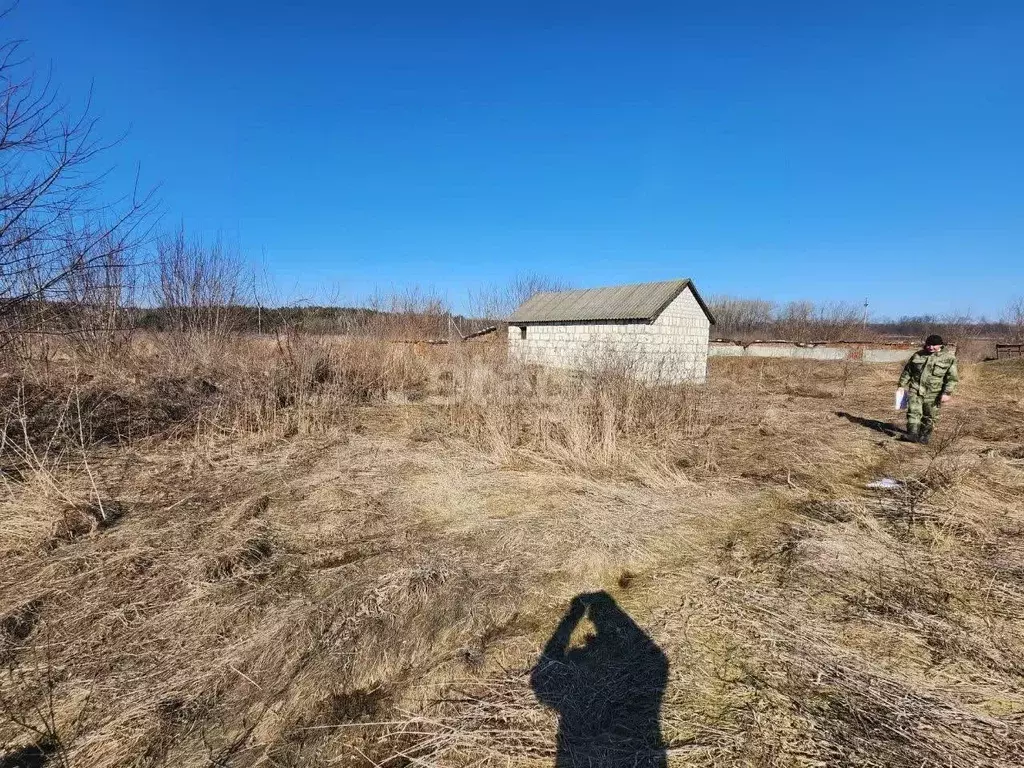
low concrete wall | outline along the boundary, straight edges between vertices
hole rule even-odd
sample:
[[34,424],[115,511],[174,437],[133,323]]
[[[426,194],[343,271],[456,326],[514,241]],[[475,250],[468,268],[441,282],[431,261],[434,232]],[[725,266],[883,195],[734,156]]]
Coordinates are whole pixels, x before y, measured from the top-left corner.
[[868,363],[883,363],[902,362],[908,359],[917,349],[916,345],[839,342],[803,343],[780,341],[753,342],[745,345],[737,342],[719,340],[710,342],[708,354],[712,357],[721,356],[804,359],[830,361],[860,361]]
[[880,348],[865,348],[863,351],[863,361],[871,363],[881,363],[904,362],[916,351],[914,348],[902,349]]
[[751,344],[745,348],[747,356],[756,357],[789,358],[824,360],[845,360],[848,356],[846,349],[821,346],[800,346],[793,344]]

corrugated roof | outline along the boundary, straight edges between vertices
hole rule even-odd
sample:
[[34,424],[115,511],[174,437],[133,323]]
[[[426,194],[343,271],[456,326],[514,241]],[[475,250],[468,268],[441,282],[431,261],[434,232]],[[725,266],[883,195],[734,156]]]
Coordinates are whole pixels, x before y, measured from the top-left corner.
[[665,281],[566,291],[537,293],[522,304],[507,320],[511,324],[566,322],[623,321],[652,322],[688,285],[713,324],[714,319],[689,279]]

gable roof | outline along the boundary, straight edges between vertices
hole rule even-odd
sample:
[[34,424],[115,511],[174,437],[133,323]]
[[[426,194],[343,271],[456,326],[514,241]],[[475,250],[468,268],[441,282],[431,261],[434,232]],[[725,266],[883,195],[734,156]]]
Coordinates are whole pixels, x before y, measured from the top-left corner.
[[690,279],[678,279],[668,281],[643,283],[575,290],[537,293],[522,304],[508,319],[508,324],[519,325],[565,322],[627,321],[632,322],[653,322],[676,297],[689,287],[698,303],[711,323],[715,324],[715,319]]

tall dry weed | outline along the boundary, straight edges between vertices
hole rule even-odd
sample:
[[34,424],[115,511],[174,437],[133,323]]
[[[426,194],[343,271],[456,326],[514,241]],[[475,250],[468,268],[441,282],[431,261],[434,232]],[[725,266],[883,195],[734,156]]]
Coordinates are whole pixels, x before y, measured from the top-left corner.
[[510,362],[496,365],[471,365],[457,372],[458,385],[450,409],[452,426],[456,431],[507,461],[516,458],[558,463],[579,471],[633,470],[677,453],[684,445],[692,445],[707,438],[721,414],[713,393],[705,387],[680,385],[670,386],[653,385],[630,376],[628,371],[611,368],[592,374],[557,371]]

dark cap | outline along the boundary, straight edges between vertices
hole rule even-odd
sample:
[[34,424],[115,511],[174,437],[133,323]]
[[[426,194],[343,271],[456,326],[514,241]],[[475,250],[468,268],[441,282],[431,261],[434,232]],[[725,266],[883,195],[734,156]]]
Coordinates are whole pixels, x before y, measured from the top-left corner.
[[925,346],[944,346],[944,342],[941,336],[936,334],[932,334],[927,337],[925,341]]

